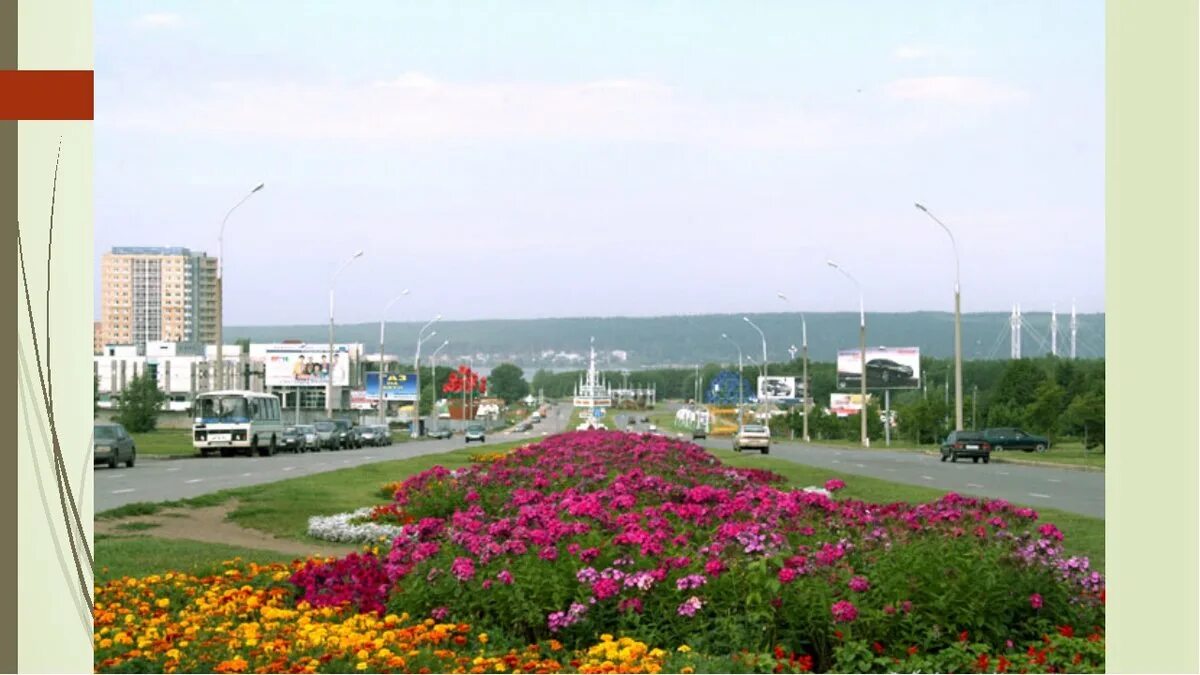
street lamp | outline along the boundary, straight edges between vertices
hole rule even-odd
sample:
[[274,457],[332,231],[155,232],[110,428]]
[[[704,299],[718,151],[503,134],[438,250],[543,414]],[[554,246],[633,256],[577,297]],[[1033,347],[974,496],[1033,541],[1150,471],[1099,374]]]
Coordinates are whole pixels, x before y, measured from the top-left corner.
[[956,240],[951,230],[920,203],[914,203],[916,208],[925,213],[947,233],[951,241],[956,263],[955,292],[955,406],[956,430],[963,430],[962,366],[960,282],[960,263]]
[[[223,236],[226,223],[233,212],[253,195],[262,189],[266,185],[260,182],[227,212],[222,221],[219,232],[218,243],[217,296],[217,331],[216,360],[217,376],[215,384],[217,389],[224,389],[223,336]],[[199,335],[198,329],[195,334]]]
[[379,409],[380,424],[386,424],[386,402],[384,396],[383,382],[385,351],[385,335],[386,317],[388,309],[395,303],[409,294],[409,289],[404,289],[400,294],[388,302],[384,309],[380,324],[380,352],[378,381]]
[[[810,394],[809,390],[808,371],[808,350],[807,335],[805,315],[802,311],[800,314],[802,325],[803,383],[803,401],[804,411],[802,437],[804,442],[810,442],[808,426],[808,421],[810,409],[809,398]],[[784,302],[788,302],[787,296],[781,292],[777,292],[777,296]]]
[[326,391],[326,416],[332,418],[332,405],[333,377],[335,372],[333,347],[334,341],[334,284],[338,276],[355,260],[363,255],[363,250],[358,250],[337,269],[330,279],[329,296],[329,336],[328,367]]
[[844,269],[832,260],[827,260],[828,265],[841,273],[854,283],[859,292],[860,308],[860,362],[861,368],[860,376],[861,394],[861,410],[860,414],[861,424],[861,435],[863,447],[869,447],[869,441],[867,427],[866,363],[866,345],[865,312],[863,300],[862,288],[858,281]]
[[733,344],[738,353],[739,384],[738,389],[739,400],[738,403],[738,419],[739,433],[743,425],[743,399],[744,381],[742,380],[743,366],[743,353],[739,345],[730,338],[725,333],[721,333],[721,337]]
[[419,408],[421,395],[419,377],[419,367],[420,349],[423,341],[435,335],[436,331],[427,336],[424,335],[425,331],[431,326],[443,317],[439,314],[423,326],[419,332],[418,336],[414,361],[414,369],[417,375],[417,390],[414,403],[414,408],[411,417],[412,421],[411,438],[415,439],[419,437]]
[[[436,365],[436,357],[439,352],[449,344],[449,340],[447,339],[429,356],[431,375],[431,390],[434,394],[434,402],[436,402],[436,391],[435,387],[436,383],[436,375],[435,371]],[[418,390],[420,389],[419,380],[419,374],[418,377]]]

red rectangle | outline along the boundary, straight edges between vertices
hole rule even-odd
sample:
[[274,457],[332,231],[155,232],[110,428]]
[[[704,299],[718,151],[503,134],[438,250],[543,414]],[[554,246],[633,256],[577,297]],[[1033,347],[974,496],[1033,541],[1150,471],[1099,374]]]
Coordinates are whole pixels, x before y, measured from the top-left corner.
[[94,71],[74,71],[0,70],[0,120],[94,120]]

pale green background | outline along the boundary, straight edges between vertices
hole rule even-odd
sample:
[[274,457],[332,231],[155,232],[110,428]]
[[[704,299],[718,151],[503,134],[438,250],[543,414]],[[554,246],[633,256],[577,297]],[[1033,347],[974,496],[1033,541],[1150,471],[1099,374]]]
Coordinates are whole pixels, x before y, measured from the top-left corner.
[[[50,191],[60,136],[63,144],[55,218],[54,256],[50,322],[54,338],[51,350],[56,420],[70,481],[91,543],[93,506],[90,454],[91,415],[92,233],[92,122],[19,122],[18,209],[35,320],[44,339],[46,260]],[[20,578],[17,601],[20,620],[18,666],[21,672],[92,672],[91,621],[81,597],[67,539],[50,456],[49,429],[38,389],[27,390],[20,367],[16,369],[19,395],[17,461],[19,475],[18,560]],[[92,5],[88,0],[20,0],[18,66],[24,70],[92,70]],[[18,319],[20,358],[29,366],[29,378],[37,378],[27,318]],[[19,269],[9,268],[19,281]]]
[[1198,17],[1194,0],[1109,3],[1107,14],[1107,272],[1107,375],[1106,568],[1108,575],[1108,667],[1109,672],[1197,673],[1198,522],[1197,483],[1197,251],[1197,124],[1197,43]]

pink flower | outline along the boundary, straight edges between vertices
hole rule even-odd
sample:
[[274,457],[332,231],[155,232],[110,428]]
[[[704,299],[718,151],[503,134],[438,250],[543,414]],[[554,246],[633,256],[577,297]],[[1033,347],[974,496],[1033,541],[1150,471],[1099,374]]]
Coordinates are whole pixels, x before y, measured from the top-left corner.
[[1035,609],[1040,609],[1043,605],[1043,599],[1041,595],[1036,593],[1030,595],[1029,600],[1031,607]]
[[1052,523],[1045,523],[1037,529],[1042,536],[1060,541],[1064,539],[1062,532]]
[[724,564],[718,559],[709,559],[705,565],[705,571],[709,576],[716,577],[724,570]]
[[837,479],[831,479],[825,482],[825,489],[831,492],[839,490],[845,487],[846,485],[843,480]]
[[839,623],[847,623],[852,622],[857,619],[858,613],[857,608],[849,601],[842,600],[834,603],[831,608],[832,613],[835,621]]
[[592,586],[592,592],[598,600],[604,600],[617,594],[620,589],[620,584],[614,579],[605,578],[597,580]]
[[513,582],[513,577],[509,570],[505,569],[500,571],[497,575],[497,579],[502,583],[506,585],[511,585]]
[[473,561],[469,558],[463,557],[457,557],[453,562],[451,566],[451,572],[460,582],[469,580],[473,578],[475,574],[475,569]]
[[678,607],[677,611],[678,615],[692,617],[703,607],[703,601],[696,596],[692,596]]
[[866,592],[870,587],[868,579],[862,576],[855,576],[850,579],[848,584],[851,590],[857,592]]
[[797,575],[796,571],[792,568],[784,567],[779,570],[778,574],[778,578],[780,582],[785,584],[790,583],[794,580]]
[[543,560],[551,561],[556,560],[558,556],[558,552],[556,547],[552,545],[541,548],[539,552],[538,557]]
[[431,612],[431,617],[436,621],[442,621],[449,616],[449,609],[444,606],[433,609]]
[[643,611],[643,604],[640,598],[628,598],[621,601],[618,605],[618,609],[623,613],[633,612],[641,615]]

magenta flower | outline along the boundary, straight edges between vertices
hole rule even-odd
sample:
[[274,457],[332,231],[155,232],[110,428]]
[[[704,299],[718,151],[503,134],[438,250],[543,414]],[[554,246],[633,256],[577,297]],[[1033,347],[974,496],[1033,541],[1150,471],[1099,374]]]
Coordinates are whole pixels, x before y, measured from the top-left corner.
[[475,569],[473,561],[469,558],[463,557],[457,557],[453,562],[451,566],[451,572],[460,582],[469,580],[473,578],[475,574]]
[[705,565],[705,571],[709,576],[716,577],[724,570],[724,564],[718,559],[713,558],[707,561]]
[[604,600],[617,594],[620,590],[620,585],[616,580],[608,578],[601,578],[592,585],[592,592],[598,600]]
[[826,482],[824,486],[827,491],[832,492],[842,489],[846,486],[845,482],[839,479],[831,479]]
[[792,582],[796,578],[797,574],[795,570],[788,567],[784,567],[779,570],[778,574],[778,578],[781,583],[787,584]]
[[858,611],[854,604],[848,601],[843,600],[833,603],[831,609],[835,622],[842,623],[847,623],[855,621],[858,615]]
[[544,547],[540,550],[538,555],[540,559],[550,561],[556,560],[558,556],[558,552],[556,547],[552,545]]
[[443,606],[433,609],[431,612],[431,616],[434,620],[439,622],[444,620],[448,617],[450,612],[448,607]]
[[1040,609],[1043,605],[1043,599],[1041,595],[1036,593],[1030,595],[1029,600],[1030,604],[1033,609]]
[[850,579],[848,584],[851,590],[857,592],[864,592],[870,589],[870,585],[868,579],[862,576],[855,576]]
[[642,614],[643,610],[643,604],[641,598],[627,598],[618,603],[618,610],[624,613],[634,612],[632,613]]
[[506,569],[500,571],[497,575],[497,579],[502,583],[506,585],[511,585],[514,579],[511,573]]

